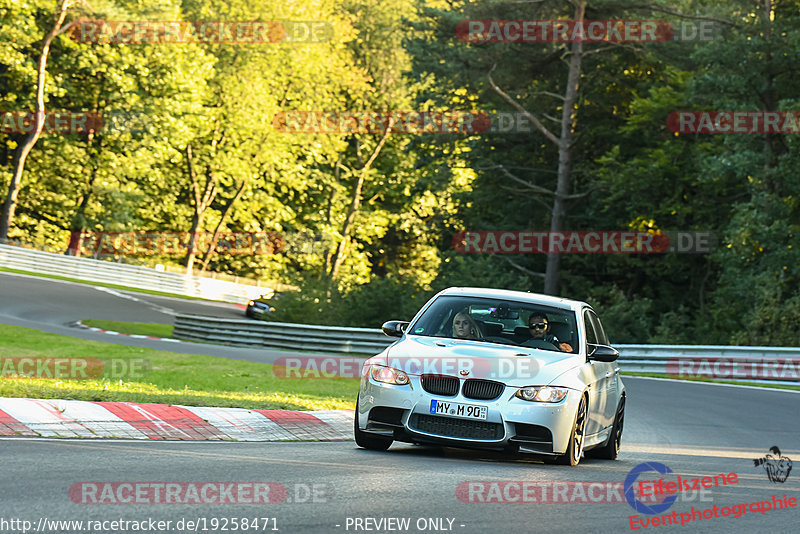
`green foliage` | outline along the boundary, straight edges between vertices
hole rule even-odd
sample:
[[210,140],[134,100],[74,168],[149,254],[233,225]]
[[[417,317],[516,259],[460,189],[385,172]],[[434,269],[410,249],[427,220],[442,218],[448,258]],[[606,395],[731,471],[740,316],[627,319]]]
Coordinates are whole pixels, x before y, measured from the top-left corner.
[[291,323],[348,326],[378,328],[388,320],[410,320],[420,308],[433,294],[413,284],[391,277],[376,278],[369,284],[357,286],[347,293],[342,292],[327,280],[309,280],[303,286],[302,291],[283,294],[276,302],[276,311],[263,319],[269,321],[292,322]]
[[[300,285],[303,291],[286,295],[273,320],[375,327],[390,318],[408,318],[436,291],[448,286],[477,286],[542,291],[545,255],[458,254],[451,246],[452,235],[465,230],[549,230],[559,151],[540,131],[472,135],[389,135],[382,145],[380,134],[283,133],[272,126],[278,111],[480,110],[491,113],[516,111],[489,85],[488,72],[507,94],[558,134],[570,47],[564,43],[465,43],[455,37],[456,24],[467,19],[570,19],[575,6],[566,0],[534,2],[411,0],[304,0],[281,4],[233,0],[101,0],[71,10],[69,20],[270,20],[325,21],[335,30],[323,42],[222,45],[201,43],[132,45],[79,43],[61,34],[50,51],[45,99],[49,109],[96,112],[107,118],[107,126],[97,132],[42,136],[28,160],[11,237],[64,249],[71,231],[186,232],[196,225],[199,231],[272,232],[319,237],[311,251],[294,246],[273,255],[209,257],[209,270]],[[794,75],[800,52],[800,12],[795,1],[755,4],[749,0],[662,0],[639,6],[617,0],[592,0],[587,7],[586,19],[665,19],[677,25],[709,18],[718,21],[714,41],[607,44],[586,43],[578,99],[571,192],[565,222],[567,230],[714,231],[721,245],[713,254],[611,255],[565,255],[562,259],[562,295],[595,303],[614,342],[798,344],[798,305],[800,163],[797,135],[678,135],[667,129],[666,117],[675,110],[800,110]],[[53,2],[0,0],[0,111],[32,108],[39,45],[52,19]],[[5,190],[21,133],[0,133],[0,190]],[[187,147],[191,147],[197,182],[216,184],[200,211],[188,167]],[[142,261],[179,264],[184,257],[151,257]]]
[[591,292],[591,297],[585,300],[602,313],[601,320],[612,344],[637,343],[649,341],[649,337],[653,331],[653,301],[647,298],[627,297],[618,287],[600,287]]

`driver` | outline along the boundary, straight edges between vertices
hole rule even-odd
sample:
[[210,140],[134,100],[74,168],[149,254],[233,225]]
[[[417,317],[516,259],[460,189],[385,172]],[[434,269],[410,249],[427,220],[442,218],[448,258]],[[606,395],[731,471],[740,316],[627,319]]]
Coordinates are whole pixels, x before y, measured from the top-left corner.
[[528,325],[532,340],[543,340],[552,344],[563,352],[572,352],[572,347],[567,343],[559,341],[556,336],[550,333],[550,325],[546,314],[540,313],[533,313],[528,320]]

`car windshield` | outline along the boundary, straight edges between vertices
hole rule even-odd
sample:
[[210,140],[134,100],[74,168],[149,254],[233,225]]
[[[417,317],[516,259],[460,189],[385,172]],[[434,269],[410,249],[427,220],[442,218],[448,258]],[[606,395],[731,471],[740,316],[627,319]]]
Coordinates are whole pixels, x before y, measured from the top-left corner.
[[[411,326],[408,332],[413,335],[471,340],[556,351],[577,352],[577,332],[575,315],[572,311],[539,304],[499,299],[445,295],[437,298]],[[561,345],[568,344],[568,348]]]

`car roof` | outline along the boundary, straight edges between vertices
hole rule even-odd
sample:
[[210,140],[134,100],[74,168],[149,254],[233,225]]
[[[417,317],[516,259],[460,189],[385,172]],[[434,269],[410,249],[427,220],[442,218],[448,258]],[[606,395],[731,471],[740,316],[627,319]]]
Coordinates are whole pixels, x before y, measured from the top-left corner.
[[580,301],[536,293],[490,288],[458,287],[451,287],[442,291],[437,295],[452,295],[491,298],[501,298],[509,300],[515,300],[527,303],[549,305],[554,307],[567,308],[572,310],[578,312],[585,307],[590,307],[587,303]]

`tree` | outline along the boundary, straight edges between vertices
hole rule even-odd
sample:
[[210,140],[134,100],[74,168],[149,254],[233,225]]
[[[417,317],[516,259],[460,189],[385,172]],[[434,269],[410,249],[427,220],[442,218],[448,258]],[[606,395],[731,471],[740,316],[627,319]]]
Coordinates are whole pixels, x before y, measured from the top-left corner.
[[[273,117],[301,103],[311,109],[330,109],[332,104],[340,102],[346,90],[358,90],[360,72],[352,66],[346,43],[352,36],[349,19],[336,13],[336,2],[303,2],[289,6],[253,5],[249,2],[200,1],[185,4],[186,17],[193,20],[205,17],[207,13],[225,11],[227,20],[325,20],[336,30],[332,36],[319,42],[292,42],[292,25],[288,22],[285,42],[208,47],[215,59],[214,77],[210,80],[202,118],[193,127],[193,138],[183,150],[185,163],[181,166],[183,178],[179,181],[191,194],[182,194],[191,208],[190,232],[194,234],[213,226],[212,249],[220,232],[229,224],[236,230],[258,232],[303,229],[304,215],[316,212],[319,207],[298,197],[307,197],[316,186],[310,173],[333,162],[342,143],[339,139],[283,133],[273,128]],[[255,258],[245,269],[256,271],[262,269],[279,272],[284,270],[288,254]],[[230,268],[239,264],[239,259],[216,260],[209,251],[203,261],[204,267],[227,263]],[[194,262],[195,250],[190,250],[184,262],[190,269]]]
[[36,93],[36,98],[33,129],[23,140],[17,149],[13,163],[13,171],[7,194],[0,213],[0,240],[7,239],[9,230],[14,218],[20,186],[25,167],[25,163],[29,154],[41,135],[45,118],[45,90],[47,71],[47,62],[51,44],[56,37],[67,30],[69,26],[64,24],[69,10],[75,5],[76,0],[58,0],[55,12],[55,20],[44,38],[38,58]]

